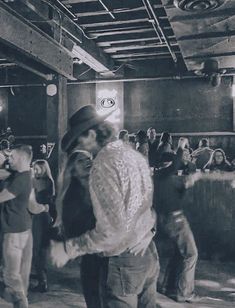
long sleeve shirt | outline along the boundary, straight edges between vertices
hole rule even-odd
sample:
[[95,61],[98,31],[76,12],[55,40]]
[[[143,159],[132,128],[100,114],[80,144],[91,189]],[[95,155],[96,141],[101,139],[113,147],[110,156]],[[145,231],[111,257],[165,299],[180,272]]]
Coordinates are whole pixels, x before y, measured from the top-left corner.
[[96,225],[94,229],[75,239],[68,241],[67,246],[69,255],[74,258],[86,254],[101,253],[105,256],[113,256],[118,255],[140,242],[147,233],[153,228],[156,218],[155,212],[152,208],[153,186],[149,168],[146,159],[139,153],[120,141],[116,141],[110,143],[101,150],[94,161],[90,177],[90,191],[94,214],[96,219]]

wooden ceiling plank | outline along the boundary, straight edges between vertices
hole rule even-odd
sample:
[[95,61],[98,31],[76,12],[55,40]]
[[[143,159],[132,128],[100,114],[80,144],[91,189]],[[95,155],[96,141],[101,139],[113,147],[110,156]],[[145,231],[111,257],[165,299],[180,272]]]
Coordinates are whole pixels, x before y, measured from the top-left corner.
[[[134,53],[128,54],[122,55],[124,54],[116,55],[112,55],[112,58],[116,59],[125,58],[132,58],[142,56],[146,56],[146,57],[154,55],[156,56],[169,55],[170,58],[172,56],[168,53],[170,52],[164,52],[158,53],[154,52],[150,53],[144,53],[138,52],[140,53]],[[175,52],[176,54],[180,54],[180,52]]]
[[98,0],[61,0],[62,3],[66,5],[69,5],[81,3],[96,2],[98,2]]
[[81,26],[85,28],[95,27],[104,26],[110,26],[124,24],[136,23],[143,22],[148,22],[149,19],[147,18],[140,18],[131,20],[125,20],[119,21],[121,20],[105,22],[100,22],[84,23],[80,23],[80,27]]
[[89,32],[90,37],[91,36],[94,36],[96,38],[106,36],[112,36],[125,34],[140,33],[152,32],[155,31],[151,28],[147,28],[145,29],[140,29],[126,30],[106,32],[98,33],[94,33],[94,34]]
[[[161,45],[157,43],[151,43],[153,44],[148,44],[144,45],[138,44],[126,46],[113,47],[109,48],[104,48],[104,51],[107,53],[114,53],[123,51],[132,50],[139,50],[153,48],[159,49],[164,48],[166,48],[166,45],[164,44]],[[171,43],[171,46],[178,46],[178,44],[176,43]]]

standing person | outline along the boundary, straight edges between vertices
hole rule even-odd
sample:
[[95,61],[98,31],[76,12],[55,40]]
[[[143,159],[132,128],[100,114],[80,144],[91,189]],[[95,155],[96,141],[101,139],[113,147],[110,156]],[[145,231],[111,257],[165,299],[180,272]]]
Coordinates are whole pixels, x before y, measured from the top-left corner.
[[[90,177],[89,186],[94,215],[96,220],[95,228],[76,238],[66,241],[66,252],[63,244],[53,242],[51,246],[51,257],[54,264],[61,267],[70,259],[87,254],[100,253],[103,257],[101,266],[102,274],[100,286],[105,307],[146,307],[151,308],[156,307],[156,285],[159,269],[158,257],[155,245],[151,240],[153,236],[151,231],[155,224],[155,214],[152,208],[152,196],[153,190],[149,167],[142,155],[119,140],[113,141],[114,132],[110,124],[104,122],[104,118],[98,116],[93,106],[85,106],[76,112],[70,120],[71,127],[62,140],[62,148],[67,152],[73,147],[85,149],[97,157],[94,159]],[[147,248],[143,250],[142,254],[132,254],[131,252],[136,246],[141,245],[145,236],[149,237]]]
[[[96,221],[94,216],[89,193],[89,176],[92,163],[92,157],[89,152],[82,150],[76,150],[69,156],[63,175],[63,184],[59,193],[57,205],[62,209],[61,218],[58,217],[62,224],[62,229],[64,238],[69,239],[80,236],[87,231],[94,229]],[[81,279],[84,297],[88,308],[97,308],[101,307],[99,295],[100,260],[100,258],[95,254],[90,255],[88,254],[82,257],[80,272],[81,272]]]
[[168,132],[163,132],[161,135],[158,147],[157,146],[156,157],[156,166],[161,163],[161,158],[163,153],[174,153],[174,151],[172,149],[172,137],[170,133]]
[[187,177],[177,176],[175,174],[182,159],[183,152],[188,139],[181,138],[176,154],[168,152],[162,154],[161,166],[155,171],[154,180],[155,184],[154,199],[155,206],[158,216],[160,229],[173,241],[175,248],[175,252],[167,266],[165,273],[162,289],[162,292],[173,299],[178,302],[190,302],[190,303],[199,301],[201,298],[195,295],[194,290],[194,279],[196,264],[198,256],[197,248],[195,242],[194,237],[188,222],[184,214],[182,201],[186,188],[192,186],[196,180],[200,178],[199,172]]
[[199,144],[198,148],[194,151],[191,153],[193,163],[195,163],[197,169],[203,169],[210,159],[211,155],[213,151],[209,146],[209,139],[205,138],[202,138],[199,143]]
[[156,157],[157,153],[156,153],[158,146],[158,144],[156,136],[157,136],[156,131],[154,128],[150,127],[147,131],[148,140],[149,150],[148,154],[149,164],[150,167],[155,167],[156,165]]
[[118,139],[119,139],[126,143],[130,142],[129,141],[129,135],[127,130],[122,130],[119,132]]
[[33,162],[33,171],[34,175],[33,180],[33,187],[35,194],[36,201],[40,204],[44,205],[41,211],[33,216],[33,264],[36,270],[38,283],[36,287],[32,288],[31,287],[31,291],[38,292],[47,292],[48,288],[47,278],[46,259],[46,255],[47,249],[49,245],[49,230],[52,223],[55,219],[55,207],[54,203],[55,193],[55,187],[50,168],[48,162],[45,160],[37,160]]
[[3,236],[3,259],[4,263],[3,268],[3,280],[5,285],[5,289],[3,295],[4,299],[13,303],[14,307],[28,308],[27,294],[32,255],[32,235],[31,231],[32,221],[28,208],[29,198],[32,187],[32,181],[30,167],[32,156],[32,150],[31,146],[25,145],[18,145],[12,150],[9,159],[9,164],[12,171],[13,171],[9,178],[6,180],[5,187],[0,193],[0,202],[2,207],[1,216],[1,221]]
[[146,132],[143,130],[139,130],[136,135],[136,144],[137,142],[136,150],[140,152],[142,154],[147,158],[148,158],[149,152],[149,148],[147,136]]

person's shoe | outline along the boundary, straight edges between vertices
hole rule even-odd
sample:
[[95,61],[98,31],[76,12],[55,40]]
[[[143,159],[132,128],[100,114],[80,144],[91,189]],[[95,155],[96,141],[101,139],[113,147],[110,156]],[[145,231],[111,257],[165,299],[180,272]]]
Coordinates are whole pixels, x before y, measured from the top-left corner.
[[170,297],[177,302],[182,303],[196,303],[202,300],[204,298],[202,297],[194,294],[191,296],[186,298],[182,296],[176,296]]
[[13,303],[13,307],[16,308],[28,308],[28,302],[26,298],[25,299],[21,299]]
[[202,297],[198,295],[193,294],[193,295],[185,300],[187,303],[195,303],[199,302],[203,300],[203,297]]
[[48,287],[47,282],[44,282],[40,283],[36,286],[30,289],[30,291],[34,292],[45,293],[48,291]]

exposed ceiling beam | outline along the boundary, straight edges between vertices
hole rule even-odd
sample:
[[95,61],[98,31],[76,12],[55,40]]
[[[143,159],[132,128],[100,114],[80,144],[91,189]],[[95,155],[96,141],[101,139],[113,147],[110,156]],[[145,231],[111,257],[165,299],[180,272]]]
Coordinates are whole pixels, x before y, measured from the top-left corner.
[[[144,43],[150,41],[156,42],[156,38],[155,36],[147,38],[147,37],[142,38],[128,39],[118,40],[99,42],[98,45],[102,47],[117,46],[119,46],[121,43],[121,46],[129,46],[130,44],[131,43],[140,42]],[[171,42],[174,43],[176,42],[175,36],[171,36],[171,37],[168,36],[169,39],[173,41]]]
[[61,2],[64,4],[68,5],[69,3],[69,5],[72,4],[82,3],[93,2],[98,2],[98,0],[62,0]]
[[[170,56],[169,52],[159,52],[161,53],[156,52],[144,53],[139,52],[137,53],[124,54],[116,55],[117,54],[113,55],[112,54],[112,58],[116,59],[125,58],[131,58],[144,56],[146,57],[155,55],[153,56],[160,56],[165,55],[169,57],[170,59],[171,55]],[[180,52],[178,51],[174,53],[180,54]]]
[[147,18],[138,18],[134,19],[113,21],[105,22],[100,22],[84,23],[80,23],[81,26],[85,28],[97,27],[101,26],[109,26],[125,24],[136,23],[144,22],[148,22],[149,19]]
[[[154,48],[163,48],[167,46],[163,44],[153,43],[151,44],[137,44],[125,46],[119,46],[107,48],[104,49],[104,51],[108,53],[112,53],[124,51],[129,50],[143,49]],[[172,43],[171,46],[178,46],[178,44],[176,43]]]
[[[143,11],[145,10],[144,6],[138,6],[140,7],[126,8],[111,9],[110,12],[114,14],[120,14],[128,12],[131,13],[139,11]],[[75,11],[76,16],[79,17],[95,16],[102,15],[106,15],[107,13],[107,11],[106,10],[98,11],[87,11],[83,10],[78,12]],[[163,8],[163,5],[154,5],[154,8],[157,9]]]
[[[17,0],[23,3],[28,6],[28,11],[32,10],[40,15],[41,19],[43,17],[45,21],[50,23],[50,24],[54,25],[55,30],[59,31],[58,37],[60,45],[64,43],[63,37],[72,40],[69,47],[70,57],[79,57],[82,61],[88,65],[97,72],[110,71],[111,73],[115,64],[112,59],[107,55],[90,39],[86,36],[81,28],[70,18],[56,7],[52,11],[52,6],[47,4],[45,1],[31,0]],[[75,54],[72,53],[76,50]],[[63,36],[61,38],[61,33]],[[75,49],[72,47],[76,47]]]
[[178,41],[184,41],[199,40],[215,38],[223,38],[228,40],[232,37],[235,36],[235,30],[230,30],[230,31],[223,32],[225,31],[208,32],[198,33],[188,35],[184,35],[178,38]]
[[0,41],[5,44],[19,51],[30,58],[44,65],[54,71],[70,79],[73,79],[73,59],[66,49],[50,37],[32,25],[23,18],[17,14],[7,6],[1,2],[0,5]]
[[135,29],[129,30],[131,29],[124,30],[126,29],[115,31],[96,33],[89,32],[89,35],[91,35],[95,38],[102,37],[102,36],[119,35],[125,34],[140,33],[153,32],[153,29],[151,28],[143,28],[139,29]]

